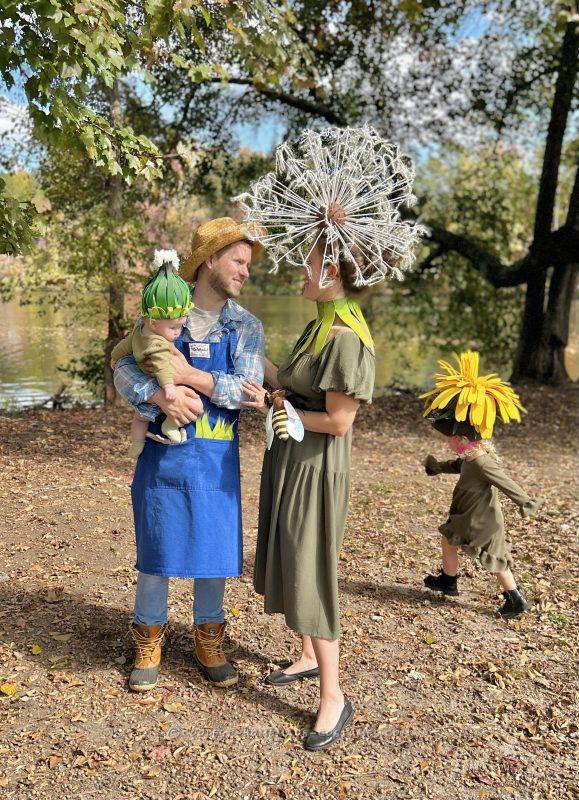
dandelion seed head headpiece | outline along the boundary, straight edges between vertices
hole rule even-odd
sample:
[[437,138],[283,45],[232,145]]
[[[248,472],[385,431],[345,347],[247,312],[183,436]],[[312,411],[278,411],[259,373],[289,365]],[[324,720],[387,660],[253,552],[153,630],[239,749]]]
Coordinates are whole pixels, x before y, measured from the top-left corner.
[[267,247],[274,264],[272,272],[277,272],[281,260],[311,272],[308,259],[318,243],[323,253],[320,287],[324,288],[334,283],[327,275],[327,268],[342,258],[352,264],[355,273],[354,284],[359,287],[372,285],[388,277],[402,278],[414,261],[414,248],[424,230],[419,224],[400,218],[400,206],[413,206],[416,199],[412,193],[414,170],[411,160],[400,152],[397,146],[381,138],[373,128],[366,126],[359,128],[328,128],[320,132],[306,130],[296,144],[284,143],[276,149],[276,169],[254,182],[250,191],[233,198],[241,204],[247,222],[265,229],[258,238]]
[[[435,410],[438,415],[434,423],[443,419],[454,421],[459,425],[451,426],[450,433],[461,433],[463,428],[471,427],[481,439],[491,439],[498,411],[503,422],[507,423],[511,420],[521,421],[520,411],[525,411],[518,396],[508,382],[502,381],[494,372],[479,377],[479,353],[467,350],[459,355],[453,354],[457,364],[456,368],[444,360],[437,362],[444,372],[435,374],[436,381],[435,388],[419,397],[424,398],[433,398],[427,405],[424,416]],[[467,423],[461,427],[460,423]]]

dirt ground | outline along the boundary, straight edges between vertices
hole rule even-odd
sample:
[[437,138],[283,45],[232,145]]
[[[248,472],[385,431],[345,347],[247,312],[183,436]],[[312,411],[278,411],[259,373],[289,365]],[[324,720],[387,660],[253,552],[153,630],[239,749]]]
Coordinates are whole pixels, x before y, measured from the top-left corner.
[[500,431],[498,443],[507,471],[530,492],[545,497],[545,507],[537,521],[523,521],[511,501],[503,501],[520,584],[535,606],[525,618],[507,623],[493,615],[500,601],[496,585],[477,565],[463,560],[460,598],[440,601],[423,590],[422,576],[438,566],[437,525],[444,521],[454,481],[453,476],[426,477],[420,463],[428,451],[443,456],[411,394],[391,394],[360,413],[354,437],[352,498],[340,574],[343,624],[343,685],[357,712],[343,740],[326,754],[309,754],[301,746],[317,705],[317,682],[275,690],[261,682],[270,669],[296,653],[297,639],[279,616],[266,616],[251,583],[259,476],[264,438],[258,418],[245,416],[241,424],[245,546],[245,576],[227,583],[229,651],[242,677],[231,691],[209,688],[192,662],[190,582],[174,580],[171,593],[171,628],[158,689],[144,696],[126,690],[132,650],[128,632],[135,582],[133,533],[130,504],[131,463],[127,456],[128,411],[80,410],[26,413],[0,417],[2,527],[0,545],[0,797],[119,800],[125,798],[218,798],[412,798],[540,800],[579,797],[577,516],[574,494],[577,472],[577,391],[521,390],[529,412],[522,425]]

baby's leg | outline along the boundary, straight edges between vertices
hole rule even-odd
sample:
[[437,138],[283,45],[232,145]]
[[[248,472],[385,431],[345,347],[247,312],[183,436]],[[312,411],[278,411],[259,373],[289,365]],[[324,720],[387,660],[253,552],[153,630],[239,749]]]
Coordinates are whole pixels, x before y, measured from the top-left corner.
[[135,413],[132,420],[131,427],[131,446],[128,454],[133,458],[138,458],[144,448],[149,422],[148,420]]

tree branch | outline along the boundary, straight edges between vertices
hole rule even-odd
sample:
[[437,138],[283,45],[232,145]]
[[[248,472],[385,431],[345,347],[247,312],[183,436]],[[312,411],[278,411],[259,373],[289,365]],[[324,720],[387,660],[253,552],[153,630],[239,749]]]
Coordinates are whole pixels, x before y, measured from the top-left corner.
[[573,225],[567,223],[531,247],[526,255],[511,264],[507,265],[484,244],[471,237],[451,232],[438,223],[424,220],[424,223],[430,231],[429,237],[431,241],[466,258],[493,287],[498,288],[517,286],[527,282],[537,262],[544,261],[556,267],[569,263],[579,251],[579,233]]
[[344,127],[349,123],[343,118],[331,109],[330,107],[323,103],[294,95],[288,92],[280,91],[256,86],[251,80],[242,78],[230,78],[225,82],[221,78],[215,77],[206,82],[215,83],[230,84],[246,86],[255,92],[271,100],[277,101],[294,108],[324,119],[331,124]]
[[195,83],[188,93],[184,101],[181,111],[179,120],[172,126],[175,133],[175,145],[184,128],[189,115],[190,109],[196,94],[196,86]]
[[447,249],[455,252],[467,259],[481,274],[492,285],[496,288],[515,286],[526,282],[528,275],[528,255],[519,260],[512,265],[506,265],[482,243],[461,234],[452,233],[442,226],[436,223],[424,221],[430,232],[429,238],[433,241]]

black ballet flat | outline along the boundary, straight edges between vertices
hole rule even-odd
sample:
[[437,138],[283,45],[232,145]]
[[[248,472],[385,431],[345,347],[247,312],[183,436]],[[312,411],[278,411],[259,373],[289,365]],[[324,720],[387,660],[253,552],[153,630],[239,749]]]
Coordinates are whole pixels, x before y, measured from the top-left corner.
[[309,733],[304,743],[305,750],[313,751],[320,751],[326,749],[341,737],[342,732],[346,725],[350,723],[354,715],[353,706],[345,696],[344,701],[344,706],[336,726],[330,732],[318,732],[314,730]]
[[275,686],[284,686],[303,679],[319,677],[319,669],[317,666],[316,668],[309,670],[292,674],[288,674],[281,670],[277,670],[269,674],[264,680],[265,683]]

